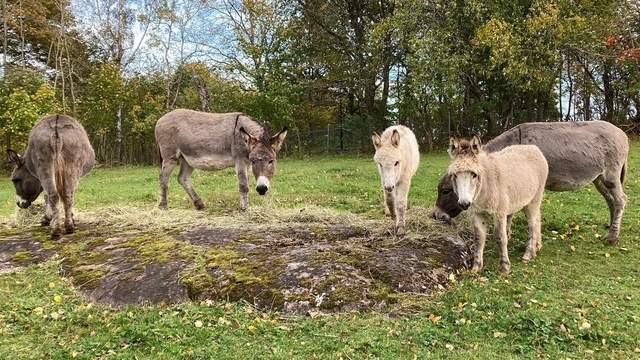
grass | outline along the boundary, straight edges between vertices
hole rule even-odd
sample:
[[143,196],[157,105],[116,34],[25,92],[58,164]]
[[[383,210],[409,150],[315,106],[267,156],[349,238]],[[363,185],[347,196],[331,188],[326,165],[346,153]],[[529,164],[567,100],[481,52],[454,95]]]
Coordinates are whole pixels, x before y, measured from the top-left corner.
[[[414,317],[394,317],[377,312],[285,318],[276,311],[258,312],[248,304],[207,301],[174,305],[129,306],[119,309],[88,303],[74,292],[71,282],[59,273],[59,259],[0,276],[0,358],[39,359],[93,358],[138,359],[526,359],[640,358],[640,230],[639,197],[640,141],[631,141],[628,179],[625,190],[629,198],[623,219],[620,243],[614,247],[604,245],[599,239],[607,233],[608,212],[604,200],[592,186],[570,193],[546,192],[543,207],[543,247],[536,258],[526,265],[518,260],[524,252],[525,221],[522,215],[515,216],[509,251],[512,261],[512,273],[507,277],[500,276],[497,247],[489,240],[485,250],[485,267],[480,275],[462,273],[453,278],[447,291],[424,298],[426,311]],[[371,156],[344,155],[281,159],[269,195],[250,194],[251,220],[275,219],[279,211],[309,207],[334,211],[359,219],[383,219],[383,205],[378,175]],[[74,205],[80,219],[112,216],[122,220],[124,226],[157,226],[157,168],[149,167],[97,168],[80,182]],[[204,212],[194,212],[187,196],[174,179],[170,183],[168,204],[180,228],[203,223],[220,223],[239,214],[239,198],[233,170],[209,173],[194,171],[193,185],[209,208]],[[420,169],[413,182],[409,201],[414,208],[430,208],[435,201],[437,180],[450,161],[444,152],[422,156]],[[7,178],[0,181],[0,222],[13,223],[21,216],[15,208],[13,186]],[[137,220],[127,213],[134,209]]]

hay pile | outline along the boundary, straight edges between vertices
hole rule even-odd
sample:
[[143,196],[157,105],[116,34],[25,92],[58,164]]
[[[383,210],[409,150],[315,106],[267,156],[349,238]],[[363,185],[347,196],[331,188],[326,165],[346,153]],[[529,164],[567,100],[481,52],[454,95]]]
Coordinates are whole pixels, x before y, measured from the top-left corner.
[[[374,237],[393,237],[394,220],[382,217],[370,219],[345,211],[341,212],[328,208],[311,205],[299,208],[284,208],[261,206],[251,206],[247,212],[237,212],[223,215],[215,214],[211,211],[200,211],[193,209],[179,209],[161,210],[155,207],[144,208],[125,206],[109,206],[90,211],[75,211],[76,225],[86,224],[82,227],[107,227],[119,229],[152,230],[172,230],[183,231],[194,228],[209,227],[238,229],[251,228],[273,228],[307,226],[348,226],[365,228]],[[429,217],[431,210],[417,206],[407,210],[406,217],[407,235],[404,240],[410,240],[428,234],[457,235],[471,228],[470,223],[465,215],[454,220],[451,225],[436,221]],[[26,209],[17,209],[10,218],[0,218],[0,224],[9,228],[24,229],[40,226],[44,211],[44,202],[38,202]],[[61,206],[60,211],[62,217],[64,213]]]

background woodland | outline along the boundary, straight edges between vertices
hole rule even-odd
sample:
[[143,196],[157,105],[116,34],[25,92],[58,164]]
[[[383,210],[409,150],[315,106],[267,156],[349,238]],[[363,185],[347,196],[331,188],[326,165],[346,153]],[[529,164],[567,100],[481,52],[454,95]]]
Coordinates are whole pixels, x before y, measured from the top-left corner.
[[640,0],[448,0],[198,0],[2,0],[0,92],[0,135],[5,147],[23,151],[31,125],[42,116],[56,111],[77,117],[85,126],[100,162],[114,164],[151,164],[158,161],[153,133],[156,119],[176,107],[215,112],[242,111],[278,130],[286,124],[291,130],[283,151],[288,154],[302,154],[320,149],[370,151],[370,133],[399,122],[413,128],[424,152],[442,147],[452,130],[465,136],[474,131],[489,139],[516,124],[529,121],[573,121],[606,120],[632,132],[640,122]]

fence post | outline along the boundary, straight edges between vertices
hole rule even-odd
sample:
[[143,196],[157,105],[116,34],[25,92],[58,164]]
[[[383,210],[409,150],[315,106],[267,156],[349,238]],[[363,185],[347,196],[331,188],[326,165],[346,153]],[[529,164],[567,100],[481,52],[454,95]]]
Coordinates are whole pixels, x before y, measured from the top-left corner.
[[329,153],[329,147],[330,143],[329,139],[330,133],[330,126],[328,123],[327,128],[327,139],[326,152]]

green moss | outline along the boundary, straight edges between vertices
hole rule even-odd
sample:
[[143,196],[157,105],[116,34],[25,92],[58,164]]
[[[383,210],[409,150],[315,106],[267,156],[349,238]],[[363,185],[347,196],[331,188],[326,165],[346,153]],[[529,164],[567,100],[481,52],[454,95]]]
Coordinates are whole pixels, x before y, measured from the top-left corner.
[[93,270],[75,271],[71,274],[75,284],[80,285],[84,289],[94,289],[99,283],[100,279],[108,273],[108,271],[101,269],[91,269]]
[[262,239],[262,236],[256,234],[248,233],[240,233],[242,234],[237,234],[234,238],[234,240],[245,241],[249,242],[258,240]]
[[28,262],[32,259],[29,252],[27,251],[19,251],[13,254],[11,261],[19,263],[24,263]]
[[322,236],[327,233],[326,232],[325,229],[321,226],[311,226],[310,229],[312,232],[318,236]]
[[149,233],[145,234],[138,234],[129,238],[117,246],[119,248],[127,248],[133,251],[128,257],[131,261],[135,261],[140,266],[152,263],[159,263],[168,262],[176,258],[177,254],[182,258],[192,257],[188,249],[182,247],[182,243],[177,241],[172,237],[166,234]]
[[379,283],[377,283],[375,288],[371,290],[368,294],[369,297],[374,300],[378,301],[387,300],[389,297],[389,289],[385,284]]

